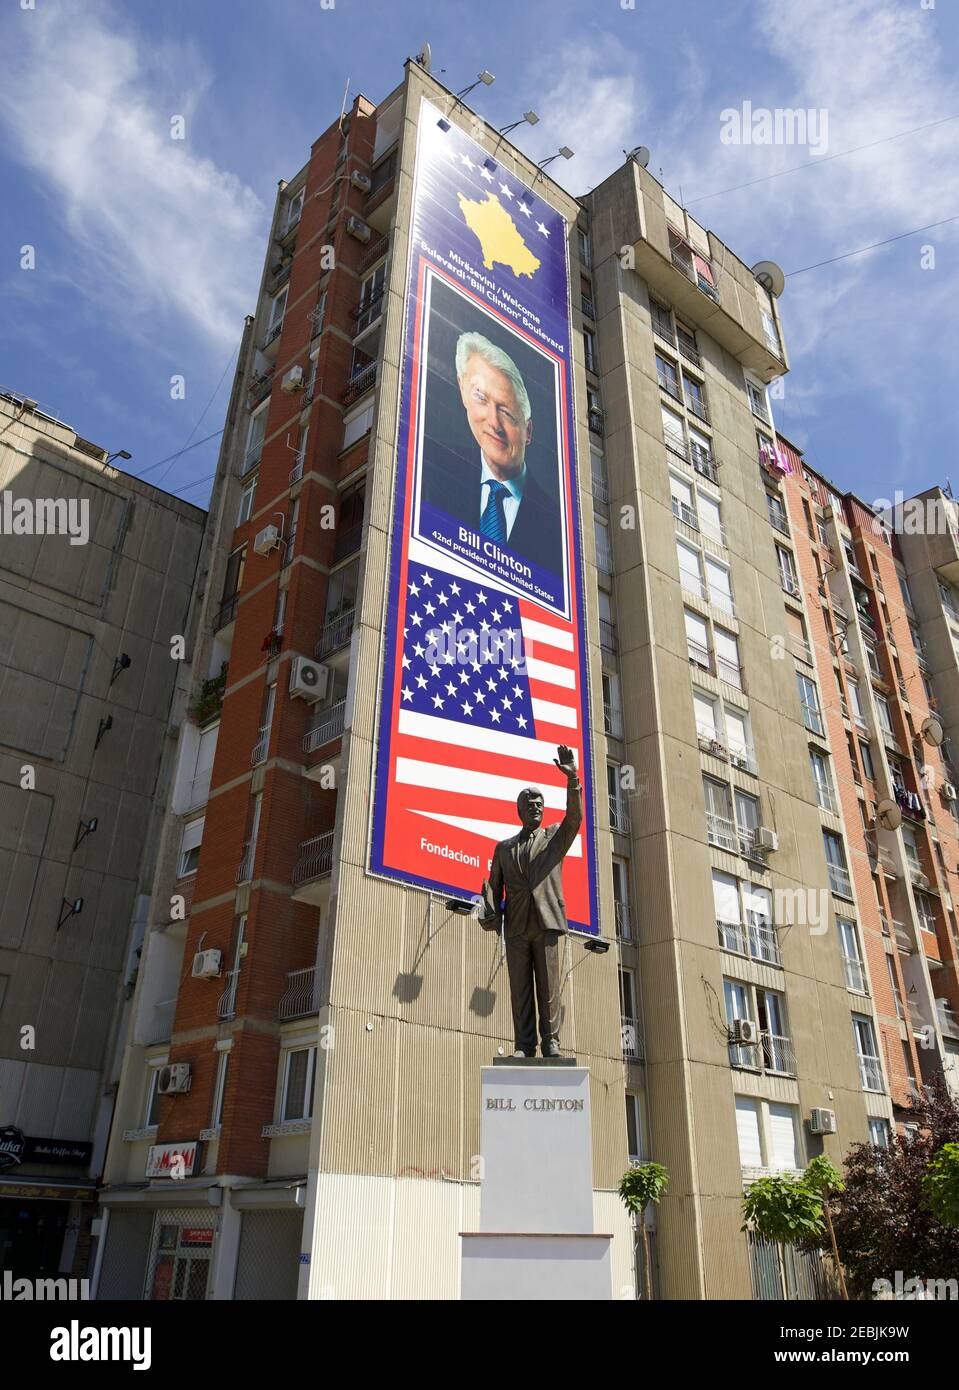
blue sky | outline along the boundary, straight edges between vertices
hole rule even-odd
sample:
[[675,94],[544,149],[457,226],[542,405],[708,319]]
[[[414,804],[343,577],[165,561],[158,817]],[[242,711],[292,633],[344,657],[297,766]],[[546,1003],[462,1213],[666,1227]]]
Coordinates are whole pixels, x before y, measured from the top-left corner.
[[[651,170],[745,261],[773,258],[788,272],[959,213],[959,119],[823,163],[804,146],[722,143],[722,111],[732,107],[826,111],[829,155],[959,114],[959,17],[949,0],[713,0],[709,3],[545,0],[424,3],[414,0],[216,0],[165,0],[160,6],[92,0],[36,0],[32,10],[8,0],[0,25],[5,72],[0,94],[4,197],[0,206],[1,383],[28,395],[98,444],[134,453],[130,469],[202,506],[216,462],[216,438],[157,469],[151,465],[222,426],[242,319],[255,303],[276,182],[300,169],[314,140],[338,115],[345,86],[378,101],[402,79],[402,61],[429,38],[440,80],[459,89],[487,66],[497,80],[471,97],[478,112],[499,126],[533,106],[541,123],[513,134],[534,159],[571,145],[576,159],[550,168],[574,194],[589,190],[639,142],[652,148]],[[837,484],[870,499],[958,478],[955,368],[959,357],[959,222],[789,279],[780,306],[793,367],[775,410],[778,423]],[[185,116],[186,140],[170,140],[170,120]],[[170,399],[172,375],[186,378],[186,399]],[[24,245],[35,246],[36,269],[19,266]]]

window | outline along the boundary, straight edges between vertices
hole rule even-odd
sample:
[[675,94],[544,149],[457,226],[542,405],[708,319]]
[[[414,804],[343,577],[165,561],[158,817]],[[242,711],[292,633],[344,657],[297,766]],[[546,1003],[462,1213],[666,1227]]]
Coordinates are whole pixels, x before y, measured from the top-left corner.
[[612,829],[624,834],[629,832],[629,821],[624,804],[620,779],[620,765],[613,763],[607,763],[607,778],[610,824]]
[[683,588],[702,599],[706,599],[706,589],[702,577],[700,556],[699,552],[680,541],[676,541],[676,548],[680,581]]
[[241,883],[249,881],[252,877],[252,873],[259,827],[262,802],[262,793],[258,793],[253,797],[251,826],[249,835],[245,844],[242,858],[237,873],[237,881]]
[[623,733],[622,716],[618,676],[612,672],[604,671],[602,675],[602,680],[605,733],[612,737],[621,738]]
[[864,713],[859,685],[855,680],[847,679],[847,686],[849,697],[849,703],[851,707],[854,721],[859,728],[864,729],[869,728]]
[[[312,326],[311,337],[315,338],[321,333],[324,325],[327,304],[328,292],[325,288],[320,292],[317,303],[310,315]],[[315,385],[315,370],[310,387],[310,395]]]
[[658,385],[678,402],[682,399],[679,384],[679,376],[676,366],[670,361],[657,353],[655,357]]
[[799,597],[800,589],[793,555],[789,550],[777,544],[776,549],[777,561],[779,569],[782,589],[793,597]]
[[372,325],[381,315],[385,285],[386,263],[384,261],[368,276],[361,283],[359,300],[357,306],[355,336],[359,335]]
[[939,589],[943,605],[948,615],[955,621],[959,621],[959,601],[957,601],[956,593],[951,586],[940,582]]
[[771,425],[771,419],[765,389],[748,380],[746,384],[752,412],[766,423]]
[[221,1125],[224,1099],[230,1056],[229,1049],[219,1052],[218,1059],[211,1119],[211,1128],[217,1128]]
[[858,993],[866,993],[866,984],[859,938],[855,923],[849,919],[837,918],[837,923],[847,988]]
[[158,1090],[159,1066],[154,1066],[149,1069],[147,1088],[147,1100],[145,1120],[145,1127],[150,1128],[158,1125],[160,1113],[160,1094]]
[[713,457],[711,441],[693,427],[689,428],[691,461],[696,470],[714,482],[718,482],[717,465]]
[[315,1077],[315,1047],[291,1049],[287,1051],[281,1108],[281,1122],[307,1119],[312,1117]]
[[682,420],[671,411],[663,407],[661,412],[664,436],[666,447],[683,458],[688,457],[685,439],[685,434]]
[[684,608],[684,617],[687,641],[688,660],[704,670],[711,670],[712,666],[707,623],[702,617]]
[[650,302],[651,319],[653,330],[656,334],[671,344],[675,345],[673,332],[671,311],[651,297]]
[[890,1139],[889,1122],[885,1119],[869,1117],[868,1121],[869,1141],[874,1147],[883,1148],[889,1148]]
[[797,672],[797,682],[800,700],[803,713],[803,724],[808,731],[821,737],[825,734],[824,724],[821,716],[817,686],[811,679],[801,672]]
[[920,929],[935,936],[936,930],[936,923],[935,912],[932,900],[929,896],[917,890],[914,894]]
[[342,445],[342,449],[346,450],[370,431],[372,425],[374,406],[371,402],[355,413],[347,417],[344,423],[344,433]]
[[889,980],[893,996],[897,1018],[901,1020],[905,1020],[905,1010],[892,955],[885,953]]
[[767,492],[767,509],[770,522],[775,529],[787,535],[790,534],[786,509],[782,500],[778,495]]
[[704,389],[701,384],[684,373],[683,378],[683,387],[686,406],[690,411],[700,419],[708,422],[708,417]]
[[[724,978],[724,1000],[727,1024],[731,1034],[734,1033],[736,1021],[743,1020],[754,1022],[752,991],[748,985]],[[728,1047],[730,1066],[744,1068],[757,1068],[755,1045],[730,1042]]]
[[823,840],[831,891],[845,898],[852,898],[850,878],[848,872],[843,842],[840,836],[833,832],[823,830]]
[[729,568],[707,555],[704,557],[709,603],[730,615],[734,615],[734,609]]
[[701,490],[697,491],[697,509],[700,527],[704,535],[718,544],[726,545],[726,537],[721,518],[720,504]]
[[630,906],[628,866],[624,860],[612,857],[612,869],[617,936],[623,940],[632,940],[632,928]]
[[334,552],[334,563],[342,560],[358,551],[360,547],[365,509],[366,482],[365,475],[343,491],[339,503],[337,521],[337,531]]
[[747,857],[754,851],[757,830],[760,824],[760,811],[758,799],[735,788],[734,797],[739,853]]
[[729,786],[704,775],[703,779],[708,843],[735,853],[737,844]]
[[740,666],[738,644],[736,637],[717,626],[714,631],[717,671],[720,679],[742,690],[742,678]]
[[725,704],[722,708],[725,739],[731,762],[735,765],[751,772],[757,772],[754,751],[750,739],[748,716],[744,712]]
[[777,357],[781,357],[781,349],[778,331],[774,316],[761,306],[760,311],[764,338],[767,346]]
[[589,233],[581,228],[577,227],[577,238],[579,258],[583,265],[588,268],[591,264],[591,253]]
[[697,367],[702,366],[694,331],[677,322],[676,329],[679,349],[683,357]]
[[291,230],[299,221],[301,217],[305,195],[305,187],[291,197],[287,204],[284,232]]
[[866,654],[869,669],[872,674],[881,679],[883,678],[883,674],[877,650],[873,643],[865,639],[863,644]]
[[879,723],[883,731],[889,735],[893,735],[893,729],[890,708],[887,700],[882,695],[876,694],[875,698]]
[[730,1064],[735,1067],[762,1070],[773,1074],[794,1075],[796,1070],[792,1045],[786,1029],[785,997],[778,992],[724,978],[724,996],[728,1028],[733,1031],[737,1020],[747,1019],[758,1024],[760,1039],[758,1044],[729,1044]]
[[202,816],[187,823],[184,827],[181,838],[177,869],[177,877],[181,878],[195,873],[197,869],[204,827],[204,818]]
[[261,457],[268,415],[268,408],[265,404],[256,414],[252,415],[250,420],[245,454],[241,472],[245,473],[257,465]]
[[693,489],[691,484],[671,473],[669,473],[669,482],[673,514],[687,525],[698,531],[699,523],[695,505]]
[[597,362],[594,331],[588,330],[584,330],[583,334],[584,344],[584,356],[586,369],[594,374],[597,373]]
[[643,1153],[639,1107],[639,1097],[632,1093],[627,1092],[625,1097],[626,1105],[626,1119],[628,1154],[630,1160],[641,1160]]
[[282,291],[272,300],[266,342],[268,343],[274,340],[279,334],[283,322],[288,293],[288,287],[284,287]]
[[831,773],[827,757],[817,749],[809,748],[810,761],[816,792],[817,805],[822,809],[838,814],[838,806],[833,789]]
[[239,593],[242,583],[245,566],[246,546],[244,545],[231,553],[227,562],[221,604],[225,604]]
[[913,611],[913,604],[907,579],[902,575],[897,572],[900,587],[904,604],[908,610]]
[[613,566],[612,549],[608,522],[603,518],[594,515],[594,533],[596,548],[596,564],[598,569],[606,574],[612,574]]
[[859,1064],[860,1078],[863,1089],[867,1091],[883,1092],[882,1074],[874,1029],[871,1019],[865,1016],[853,1014],[852,1018],[855,1042]]
[[190,783],[186,793],[186,810],[197,808],[205,803],[208,798],[212,770],[218,738],[219,724],[202,729],[199,735]]
[[737,879],[731,875],[713,869],[712,874],[714,906],[720,945],[728,951],[778,966],[782,964],[775,924],[773,923],[771,894],[764,886]]
[[354,611],[358,576],[358,564],[354,562],[331,572],[327,593],[326,618],[327,623],[343,614]]
[[866,740],[858,739],[860,754],[862,761],[864,774],[870,781],[875,781],[875,771],[871,753],[870,745]]
[[256,487],[256,480],[246,486],[241,494],[236,523],[238,527],[246,523],[250,518]]
[[698,737],[706,747],[706,751],[725,752],[721,735],[721,728],[717,718],[718,702],[715,698],[694,688],[693,693],[694,711]]

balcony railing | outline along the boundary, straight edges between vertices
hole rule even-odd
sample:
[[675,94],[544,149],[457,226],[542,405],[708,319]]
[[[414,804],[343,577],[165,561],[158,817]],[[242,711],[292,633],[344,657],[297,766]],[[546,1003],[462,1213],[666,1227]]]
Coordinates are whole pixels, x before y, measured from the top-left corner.
[[717,655],[716,660],[717,675],[723,681],[739,689],[743,689],[741,668],[724,658]]
[[767,509],[770,523],[776,530],[788,537],[790,534],[788,523],[785,512],[770,505]]
[[735,824],[730,818],[706,811],[707,837],[709,843],[732,852],[736,852],[738,845],[737,832]]
[[858,1058],[861,1085],[865,1091],[878,1092],[883,1092],[883,1084],[881,1066],[879,1058],[875,1056],[865,1056],[860,1054]]
[[341,397],[344,405],[348,406],[357,400],[374,386],[376,380],[378,364],[374,361],[370,363],[355,373],[350,379]]
[[611,543],[600,529],[596,536],[596,564],[598,569],[607,574],[613,574],[613,561]]
[[679,352],[684,358],[697,368],[701,368],[701,359],[693,338],[680,328],[677,335]]
[[609,494],[607,482],[605,478],[597,473],[594,468],[591,475],[592,489],[593,496],[600,502],[605,504],[609,504]]
[[664,341],[674,348],[677,346],[671,324],[668,319],[665,319],[654,310],[651,317],[652,326],[654,333]]
[[747,930],[742,922],[726,922],[720,919],[716,919],[717,932],[720,946],[727,951],[743,956],[749,956]]
[[847,988],[856,992],[864,993],[866,989],[865,975],[862,961],[857,957],[843,953],[843,960],[844,974]]
[[292,875],[292,882],[295,887],[314,879],[327,876],[332,873],[334,832],[329,830],[300,843],[298,849],[298,856]]
[[360,550],[363,526],[362,520],[353,525],[337,531],[334,544],[333,562],[337,563]]
[[621,1015],[621,1032],[623,1057],[629,1059],[635,1059],[640,1056],[638,1030],[637,1021],[628,1015]]
[[713,456],[705,451],[701,447],[694,444],[691,449],[691,461],[694,469],[714,483],[718,483],[718,465]]
[[709,419],[705,401],[692,392],[687,390],[685,394],[685,402],[687,409],[704,423],[708,423]]
[[312,1015],[318,1013],[318,994],[315,976],[315,966],[288,972],[288,986],[278,1004],[278,1019],[283,1021]]
[[383,302],[385,295],[385,287],[380,287],[354,308],[351,313],[356,322],[355,333],[357,337],[381,317],[383,310]]
[[265,761],[267,756],[270,732],[270,725],[260,727],[258,737],[251,754],[251,766],[255,766]]
[[677,381],[666,373],[657,370],[657,379],[660,388],[678,402],[682,404],[682,395]]
[[607,735],[618,739],[622,737],[623,729],[621,709],[604,700],[604,728]]
[[837,798],[831,787],[817,781],[816,784],[816,793],[817,803],[821,810],[825,810],[835,815],[839,815],[839,806]]
[[617,938],[626,941],[632,940],[632,925],[630,908],[628,902],[615,901],[614,906]]
[[303,741],[304,752],[311,753],[324,746],[342,733],[344,724],[346,701],[343,700],[322,711],[322,721],[306,734]]
[[372,266],[386,253],[389,243],[389,235],[383,235],[371,243],[359,264],[358,270],[361,274]]
[[824,725],[819,707],[807,701],[801,700],[804,727],[810,732],[820,737],[824,735]]
[[217,1010],[218,1016],[221,1020],[235,1017],[237,989],[240,971],[238,967],[227,972],[225,976],[226,986],[218,1002]]
[[844,898],[852,898],[850,876],[847,869],[832,863],[828,863],[827,867],[832,892]]
[[708,648],[687,637],[687,648],[688,660],[693,664],[709,672],[713,671],[712,655]]
[[251,446],[247,451],[238,470],[238,477],[244,477],[256,467],[259,463],[262,455],[263,442],[262,440]]
[[747,912],[747,925],[749,948],[749,953],[753,958],[769,964],[782,965],[782,960],[778,936],[775,925],[767,919],[752,912]]
[[351,609],[340,614],[325,624],[316,647],[315,655],[319,659],[348,644],[353,630],[355,617],[355,610]]
[[617,643],[616,626],[613,622],[603,619],[599,619],[600,639],[601,647],[611,652],[617,652]]
[[595,309],[593,301],[590,297],[585,295],[581,296],[582,313],[595,320]]
[[265,350],[279,339],[283,325],[283,317],[269,327],[267,331],[260,349]]
[[689,506],[676,497],[672,497],[672,510],[675,517],[694,530],[699,531],[699,523],[697,513]]
[[801,595],[801,587],[797,578],[793,575],[780,571],[781,586],[784,592],[790,596],[798,599]]
[[218,631],[233,621],[236,617],[240,594],[236,594],[222,601],[215,620],[214,628]]
[[594,407],[588,411],[588,427],[590,431],[601,437],[604,435],[604,414],[601,409]]
[[795,1056],[790,1038],[765,1031],[760,1034],[764,1069],[769,1072],[787,1075],[794,1075],[796,1071]]
[[620,801],[616,796],[610,795],[608,799],[610,824],[611,829],[623,834],[629,834],[631,828],[629,815]]
[[255,843],[247,842],[244,846],[243,853],[236,872],[236,883],[241,884],[250,881],[252,877],[253,863],[255,852]]

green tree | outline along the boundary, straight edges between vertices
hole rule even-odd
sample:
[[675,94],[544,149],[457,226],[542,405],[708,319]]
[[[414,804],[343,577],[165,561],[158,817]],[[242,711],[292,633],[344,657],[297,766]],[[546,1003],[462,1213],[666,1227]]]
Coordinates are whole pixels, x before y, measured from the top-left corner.
[[934,1154],[921,1181],[927,1205],[939,1222],[945,1226],[959,1227],[959,1143],[947,1142]]
[[651,1258],[645,1212],[648,1203],[658,1204],[669,1183],[669,1174],[664,1166],[654,1162],[646,1162],[626,1170],[619,1184],[619,1194],[628,1211],[638,1220],[642,1236],[643,1246],[645,1296],[647,1301],[652,1300],[652,1281]]
[[755,1180],[745,1189],[742,1204],[744,1218],[743,1231],[753,1230],[776,1245],[783,1298],[788,1298],[783,1247],[806,1241],[814,1241],[824,1234],[823,1197],[802,1177],[772,1176]]
[[841,1297],[844,1301],[849,1299],[843,1267],[840,1257],[831,1210],[830,1200],[834,1194],[840,1193],[845,1189],[840,1172],[823,1153],[811,1160],[804,1171],[804,1182],[821,1196],[822,1204],[822,1212],[829,1238],[832,1256],[837,1275]]

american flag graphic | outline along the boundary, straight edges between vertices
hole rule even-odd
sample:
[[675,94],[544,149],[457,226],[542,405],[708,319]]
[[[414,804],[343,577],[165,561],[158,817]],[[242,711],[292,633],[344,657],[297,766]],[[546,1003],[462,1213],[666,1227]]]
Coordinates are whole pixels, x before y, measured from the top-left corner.
[[[466,894],[478,892],[495,843],[519,832],[515,798],[532,783],[543,789],[547,825],[562,818],[566,804],[566,779],[554,766],[558,745],[567,744],[581,763],[580,683],[574,626],[531,603],[483,582],[446,572],[441,565],[411,561],[407,568],[402,647],[397,646],[399,694],[391,752],[393,793],[387,835],[412,871],[428,878],[460,881]],[[571,919],[589,921],[588,896],[581,834],[571,849],[563,880]]]

